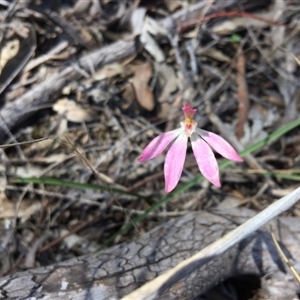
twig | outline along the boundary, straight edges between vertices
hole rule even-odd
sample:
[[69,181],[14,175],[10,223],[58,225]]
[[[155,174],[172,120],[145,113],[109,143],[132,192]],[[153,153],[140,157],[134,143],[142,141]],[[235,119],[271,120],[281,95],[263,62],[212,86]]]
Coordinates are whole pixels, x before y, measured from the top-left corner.
[[237,53],[237,61],[236,65],[237,71],[237,78],[238,96],[237,94],[238,102],[238,117],[236,131],[236,135],[239,140],[243,137],[244,133],[244,125],[246,122],[248,117],[249,107],[249,100],[247,82],[246,83],[245,72],[246,64],[245,57],[242,51],[242,47],[239,47]]
[[202,18],[195,20],[194,20],[187,22],[180,27],[178,31],[181,33],[183,32],[192,26],[194,26],[200,22],[208,21],[214,19],[224,17],[243,17],[253,19],[264,22],[271,25],[279,26],[283,26],[287,28],[288,29],[294,29],[294,27],[287,24],[284,24],[280,22],[264,18],[250,13],[238,11],[220,11],[222,12],[214,13],[210,14]]
[[300,283],[300,277],[299,275],[290,261],[286,256],[282,250],[275,236],[275,234],[271,225],[271,235],[274,243],[278,251],[286,264],[290,269],[297,281]]

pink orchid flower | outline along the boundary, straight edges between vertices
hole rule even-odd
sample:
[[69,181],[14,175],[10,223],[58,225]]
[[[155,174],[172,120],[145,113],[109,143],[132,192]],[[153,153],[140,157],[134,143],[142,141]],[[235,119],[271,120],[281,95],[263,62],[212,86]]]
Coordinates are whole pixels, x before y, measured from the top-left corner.
[[167,153],[164,166],[165,184],[165,189],[168,194],[170,192],[175,188],[178,183],[182,173],[186,155],[188,138],[191,138],[192,149],[199,168],[204,177],[217,187],[221,187],[219,176],[219,171],[218,164],[212,149],[227,159],[239,162],[243,161],[243,160],[229,143],[220,136],[211,132],[199,129],[193,118],[196,110],[191,107],[189,103],[185,103],[182,109],[185,117],[184,121],[180,123],[181,127],[179,128],[162,134],[153,139],[143,151],[141,155],[138,159],[139,162],[144,162],[154,158],[161,154],[172,141],[175,140],[169,149]]

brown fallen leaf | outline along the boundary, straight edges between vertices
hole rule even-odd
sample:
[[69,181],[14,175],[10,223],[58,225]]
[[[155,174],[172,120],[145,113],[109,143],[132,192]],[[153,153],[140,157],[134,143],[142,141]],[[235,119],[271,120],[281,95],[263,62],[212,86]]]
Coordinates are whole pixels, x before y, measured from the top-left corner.
[[36,213],[36,212],[41,211],[42,205],[42,203],[37,201],[32,203],[31,202],[23,201],[21,202],[19,208],[18,205],[14,202],[9,200],[5,195],[6,194],[0,194],[0,220],[7,219],[15,218],[17,216],[16,215],[24,221],[26,220]]
[[122,93],[122,98],[124,99],[121,104],[122,109],[125,110],[129,108],[136,99],[135,91],[133,86],[132,83],[128,82],[124,85]]
[[60,98],[53,106],[53,110],[57,112],[58,114],[65,115],[66,119],[69,121],[76,123],[89,122],[93,121],[96,117],[96,113],[92,110],[83,108],[76,103],[75,101],[67,99],[68,98]]
[[154,108],[155,104],[154,96],[152,91],[148,85],[149,80],[152,76],[152,69],[151,64],[147,62],[139,65],[130,66],[134,75],[132,82],[135,92],[138,103],[145,109],[151,112]]

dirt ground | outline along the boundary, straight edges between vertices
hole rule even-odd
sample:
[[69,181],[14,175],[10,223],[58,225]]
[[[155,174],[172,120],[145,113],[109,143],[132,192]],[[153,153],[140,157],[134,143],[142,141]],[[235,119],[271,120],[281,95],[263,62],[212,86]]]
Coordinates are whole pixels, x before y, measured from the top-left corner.
[[[114,244],[132,240],[165,221],[191,211],[206,210],[212,207],[246,207],[260,211],[299,185],[300,139],[298,122],[300,105],[300,45],[299,32],[300,4],[295,1],[268,0],[264,1],[219,1],[167,0],[161,1],[115,0],[5,1],[0,1],[1,28],[0,33],[0,170],[0,275],[5,275],[90,253]],[[195,117],[200,128],[220,134],[240,152],[245,151],[244,163],[234,163],[220,171],[222,187],[218,188],[201,178],[196,161],[189,145],[184,170],[178,186],[173,193],[166,195],[163,168],[165,154],[141,164],[137,160],[146,145],[158,134],[178,128],[183,118],[181,107],[187,101],[198,110]],[[286,214],[300,216],[299,203]],[[266,141],[253,151],[248,150],[259,141]],[[273,134],[281,129],[286,131],[277,138]],[[224,160],[217,154],[218,161]]]

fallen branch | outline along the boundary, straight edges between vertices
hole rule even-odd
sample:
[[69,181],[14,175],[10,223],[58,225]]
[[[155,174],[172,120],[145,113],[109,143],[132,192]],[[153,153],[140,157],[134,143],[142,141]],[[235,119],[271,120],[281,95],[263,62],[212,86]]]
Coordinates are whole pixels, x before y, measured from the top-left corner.
[[[234,275],[251,273],[261,276],[267,273],[274,279],[278,273],[282,274],[280,281],[289,279],[277,270],[284,271],[284,267],[267,228],[256,231],[254,230],[273,217],[269,208],[248,221],[256,212],[240,208],[211,214],[203,211],[188,214],[184,216],[170,221],[152,230],[139,239],[131,243],[124,243],[100,252],[76,258],[49,266],[17,273],[0,279],[0,299],[29,299],[33,297],[44,300],[55,299],[95,299],[100,300],[119,299],[137,288],[142,284],[157,277],[154,281],[141,288],[143,292],[146,287],[149,292],[147,297],[138,290],[124,299],[177,299],[188,300],[205,291],[222,280]],[[296,260],[300,255],[300,228],[296,225],[299,219],[290,217],[280,217],[272,226],[276,231],[276,235],[282,237],[281,242]],[[292,193],[275,202],[272,207],[280,207],[281,212],[288,207],[281,204],[287,199],[298,200],[300,187]],[[284,290],[285,299],[294,293],[297,287],[297,282],[291,285],[291,290]],[[174,268],[159,277],[158,276],[170,268]],[[261,247],[257,247],[258,242],[262,243]],[[202,249],[196,256],[190,257]],[[235,229],[241,223],[245,224]],[[233,231],[224,236],[229,230]],[[257,261],[263,262],[262,266]],[[254,222],[259,218],[260,222]]]
[[[3,123],[4,122],[9,129],[15,128],[34,115],[42,107],[55,101],[59,95],[63,87],[69,82],[80,78],[83,76],[72,66],[68,66],[59,73],[56,74],[26,92],[26,93],[16,100],[5,104],[0,112],[1,116],[0,123],[0,141],[6,132]],[[134,37],[130,37],[126,40],[121,40],[85,56],[78,61],[80,68],[87,72],[89,72],[91,68],[97,69],[107,64],[124,59],[129,56],[135,54],[137,50]]]
[[[128,300],[132,299],[139,300],[146,300],[155,299],[176,282],[195,271],[201,266],[206,265],[210,262],[226,252],[229,249],[244,239],[277,216],[293,206],[300,198],[300,187],[299,187],[288,195],[275,202],[261,212],[221,238],[217,240],[190,258],[182,262],[172,269],[169,270],[122,299],[123,300]],[[204,283],[199,283],[205,286],[206,284],[204,280]],[[223,268],[228,266],[222,265]],[[221,268],[217,268],[216,272]]]

